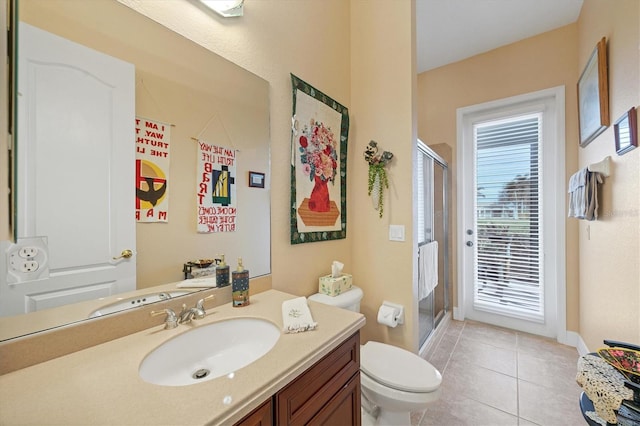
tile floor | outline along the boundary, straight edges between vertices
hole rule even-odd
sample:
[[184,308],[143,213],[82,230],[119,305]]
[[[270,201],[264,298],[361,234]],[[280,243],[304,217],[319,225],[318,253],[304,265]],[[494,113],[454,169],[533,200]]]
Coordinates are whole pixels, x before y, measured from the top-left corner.
[[424,357],[443,374],[441,398],[425,411],[412,413],[412,426],[441,425],[451,426],[460,425],[488,426],[509,425],[531,426],[535,425],[550,426],[585,426],[578,402],[581,389],[575,382],[576,366],[579,355],[575,348],[559,344],[550,339],[470,321],[463,322],[451,320],[444,331],[440,333]]

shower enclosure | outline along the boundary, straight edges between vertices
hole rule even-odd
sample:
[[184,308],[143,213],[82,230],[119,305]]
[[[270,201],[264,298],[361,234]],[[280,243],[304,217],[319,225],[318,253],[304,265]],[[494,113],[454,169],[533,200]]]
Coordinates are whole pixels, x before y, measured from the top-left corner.
[[[418,232],[418,248],[437,240],[437,284],[433,290],[418,302],[419,322],[419,347],[423,347],[429,337],[449,311],[450,307],[449,246],[449,209],[448,166],[445,160],[418,139],[417,160],[417,179],[418,193],[417,198],[418,220],[417,226]],[[416,264],[420,264],[419,258]]]

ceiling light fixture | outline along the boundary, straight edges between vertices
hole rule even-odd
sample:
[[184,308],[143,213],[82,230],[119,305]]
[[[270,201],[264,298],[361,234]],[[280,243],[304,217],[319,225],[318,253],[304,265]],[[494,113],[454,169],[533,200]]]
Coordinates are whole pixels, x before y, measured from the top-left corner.
[[243,6],[244,0],[200,0],[203,4],[220,15],[224,17],[236,17],[243,16]]

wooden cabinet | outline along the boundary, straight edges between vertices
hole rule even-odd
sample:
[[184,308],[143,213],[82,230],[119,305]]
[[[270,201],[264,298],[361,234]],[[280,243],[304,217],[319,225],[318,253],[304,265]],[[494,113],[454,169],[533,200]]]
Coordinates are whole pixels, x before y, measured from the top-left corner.
[[252,412],[243,418],[240,422],[236,423],[237,426],[273,426],[273,419],[272,402],[270,398],[260,406],[252,411]]
[[[276,394],[274,402],[278,425],[323,424],[322,419],[334,418],[333,424],[359,424],[360,413],[359,340],[359,333],[356,333]],[[347,405],[349,391],[357,396],[351,406]],[[349,407],[358,413],[346,413],[345,409]],[[336,417],[341,413],[347,417],[339,421]],[[357,417],[357,423],[352,422],[353,417]]]
[[[248,426],[273,424],[278,426],[285,425],[360,425],[361,421],[360,382],[359,366],[360,346],[359,332],[356,333],[278,392],[273,397],[240,421],[237,425]],[[264,415],[273,410],[273,423],[266,422]]]

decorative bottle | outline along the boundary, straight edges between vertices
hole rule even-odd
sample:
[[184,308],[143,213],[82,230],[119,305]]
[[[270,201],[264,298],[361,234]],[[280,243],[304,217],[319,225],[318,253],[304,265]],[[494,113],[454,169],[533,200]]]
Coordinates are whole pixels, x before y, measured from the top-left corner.
[[243,268],[242,262],[242,258],[238,258],[238,263],[237,270],[232,272],[232,303],[233,307],[240,307],[250,305],[249,292],[249,271]]
[[216,287],[223,287],[229,285],[229,275],[230,267],[225,263],[225,259],[224,254],[221,255],[221,260],[220,264],[216,268]]

